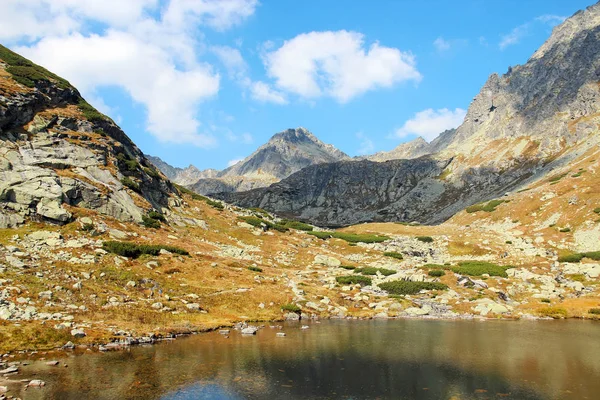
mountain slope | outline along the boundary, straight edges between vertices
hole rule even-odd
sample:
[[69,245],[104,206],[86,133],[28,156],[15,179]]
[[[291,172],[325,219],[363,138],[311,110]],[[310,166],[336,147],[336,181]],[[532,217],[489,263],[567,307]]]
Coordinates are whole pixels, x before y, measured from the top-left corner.
[[27,218],[65,224],[71,219],[73,207],[89,208],[121,220],[141,222],[146,210],[168,208],[170,200],[176,198],[176,192],[170,183],[159,174],[136,146],[114,122],[91,107],[68,82],[0,45],[0,227],[10,227],[20,224]]
[[[422,223],[440,223],[471,204],[498,197],[527,183],[545,176],[554,169],[566,165],[599,142],[598,128],[600,119],[600,3],[576,14],[554,29],[552,36],[531,58],[525,65],[511,68],[503,77],[493,73],[470,105],[464,123],[454,131],[447,131],[434,142],[431,157],[441,160],[453,160],[436,180],[429,178],[421,183],[418,200],[408,201],[404,194],[399,198],[392,182],[367,180],[360,189],[378,197],[373,202],[383,206],[378,212],[370,211],[380,221],[411,221],[414,215]],[[308,188],[319,187],[314,178],[339,170],[323,164],[310,171],[304,170],[274,186],[258,191],[216,196],[238,204],[261,207],[271,211],[323,225],[334,226],[365,221],[363,211],[355,206],[356,187],[337,185],[336,195],[346,200],[333,212],[329,212],[319,200],[328,196],[327,188],[312,192],[309,199],[302,193],[288,190],[291,182]],[[401,175],[410,169],[410,163],[378,163],[381,175]],[[345,173],[361,175],[362,163],[357,162],[344,166]],[[327,178],[334,182],[341,178],[337,173]]]
[[207,194],[218,192],[231,192],[267,186],[284,178],[310,165],[339,161],[349,159],[347,155],[331,145],[323,143],[305,128],[297,128],[284,131],[276,134],[265,144],[260,147],[248,157],[234,165],[220,172],[217,176],[199,180],[188,187],[198,193]]

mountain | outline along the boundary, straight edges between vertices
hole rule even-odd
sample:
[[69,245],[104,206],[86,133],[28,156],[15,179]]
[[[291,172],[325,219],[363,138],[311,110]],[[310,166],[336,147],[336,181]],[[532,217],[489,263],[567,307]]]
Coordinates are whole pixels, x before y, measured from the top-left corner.
[[148,160],[168,178],[173,182],[183,186],[190,185],[196,182],[200,179],[207,178],[213,178],[217,176],[219,171],[212,169],[200,170],[192,164],[185,168],[174,167],[164,161],[158,157],[154,156],[147,156]]
[[[420,158],[405,163],[385,162],[372,165],[357,161],[334,165],[325,164],[302,170],[268,188],[239,193],[223,193],[215,196],[238,205],[263,208],[287,217],[296,218],[325,226],[349,225],[366,221],[417,221],[423,223],[440,223],[471,204],[498,197],[548,175],[553,169],[568,165],[599,142],[598,128],[600,119],[600,3],[576,14],[554,29],[552,35],[525,65],[512,67],[503,76],[493,73],[470,105],[463,124],[454,131],[446,131],[428,147],[420,141],[399,149],[397,154],[412,157],[424,152],[426,159],[442,161],[451,160],[437,178],[433,178],[432,171]],[[366,179],[359,183],[347,177],[360,176]],[[365,176],[362,171],[367,167],[371,176]],[[408,182],[394,178],[408,176]],[[415,174],[415,166],[425,169]]]
[[84,100],[76,89],[65,80],[0,45],[0,227],[13,227],[24,222],[26,218],[61,224],[71,221],[77,208],[87,208],[124,221],[141,222],[144,214],[151,209],[161,210],[177,199],[177,193],[169,181],[164,178],[120,128],[111,120],[97,111]]
[[305,128],[300,127],[296,129],[290,129],[276,134],[265,144],[260,147],[248,157],[234,165],[220,172],[216,176],[203,178],[188,186],[192,190],[198,193],[207,194],[218,192],[232,192],[268,186],[310,165],[333,162],[349,159],[347,155],[331,145],[322,142]]

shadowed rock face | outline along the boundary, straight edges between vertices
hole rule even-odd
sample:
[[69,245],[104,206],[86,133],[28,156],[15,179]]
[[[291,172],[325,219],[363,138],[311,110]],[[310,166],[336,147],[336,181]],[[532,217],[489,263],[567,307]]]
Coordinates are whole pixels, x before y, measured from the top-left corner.
[[279,214],[324,226],[341,226],[367,221],[417,221],[423,223],[440,223],[471,204],[499,197],[534,180],[542,178],[555,168],[566,165],[579,154],[600,143],[600,56],[600,3],[576,14],[554,29],[553,34],[525,65],[512,68],[503,76],[492,74],[470,106],[463,124],[455,130],[446,131],[429,144],[419,139],[389,152],[372,156],[376,161],[398,157],[413,158],[425,154],[429,156],[401,162],[391,161],[377,163],[358,161],[316,165],[305,169],[268,188],[227,195],[221,193],[216,196],[236,204],[251,207],[260,207]]

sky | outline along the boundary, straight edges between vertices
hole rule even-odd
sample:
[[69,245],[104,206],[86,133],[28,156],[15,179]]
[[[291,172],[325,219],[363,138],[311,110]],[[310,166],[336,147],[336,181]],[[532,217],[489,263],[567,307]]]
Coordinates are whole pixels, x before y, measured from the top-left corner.
[[344,1],[302,0],[0,0],[0,42],[72,82],[90,103],[116,121],[145,154],[159,156],[173,166],[224,169],[250,154],[277,132],[302,126],[351,156],[387,151],[420,135],[430,142],[442,131],[461,124],[469,104],[492,72],[505,73],[509,66],[523,64],[550,35],[552,28],[572,14],[592,4],[594,0],[499,0],[420,0],[350,0]]

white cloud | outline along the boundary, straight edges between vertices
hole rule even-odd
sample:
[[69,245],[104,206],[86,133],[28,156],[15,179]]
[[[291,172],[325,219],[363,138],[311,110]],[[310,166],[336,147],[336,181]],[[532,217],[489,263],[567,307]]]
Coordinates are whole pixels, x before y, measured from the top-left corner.
[[368,155],[374,153],[375,147],[373,141],[361,132],[357,132],[356,136],[360,141],[359,149],[357,151],[357,155]]
[[[161,141],[177,143],[188,143],[202,147],[214,146],[216,139],[211,134],[203,133],[198,114],[199,104],[219,92],[220,76],[209,64],[200,61],[197,56],[205,50],[200,29],[207,26],[222,30],[237,24],[254,13],[258,0],[172,0],[165,2],[158,0],[4,0],[0,7],[0,40],[10,43],[26,43],[18,47],[17,51],[68,79],[81,90],[82,94],[101,109],[111,111],[101,99],[98,89],[116,86],[126,91],[135,101],[144,105],[147,110],[146,130]],[[232,73],[244,73],[245,64],[238,51],[225,47],[212,48]],[[102,25],[97,34],[91,34],[88,30],[89,25]]]
[[253,99],[263,102],[267,102],[279,104],[287,104],[287,100],[284,94],[272,88],[268,84],[261,81],[257,81],[252,83],[250,87],[251,95]]
[[226,46],[213,46],[211,49],[217,56],[226,68],[231,78],[238,79],[243,79],[247,72],[248,67],[243,57],[238,49]]
[[548,25],[553,27],[563,22],[567,17],[546,14],[546,15],[539,16],[528,22],[518,26],[514,28],[511,32],[507,34],[502,36],[499,45],[500,49],[503,50],[507,47],[513,45],[518,44],[524,37],[528,36],[536,23],[540,23]]
[[446,40],[442,37],[438,37],[433,43],[433,44],[437,51],[442,52],[449,50],[451,46],[450,42]]
[[403,126],[395,132],[395,137],[402,138],[412,135],[420,136],[429,142],[434,139],[445,130],[458,127],[463,121],[466,114],[466,110],[457,108],[453,111],[446,108],[436,110],[428,109],[416,113],[414,117],[405,122]]
[[[176,68],[167,52],[150,43],[146,43],[128,33],[110,30],[105,36],[93,35],[85,37],[79,34],[73,34],[67,37],[43,39],[34,46],[18,48],[17,51],[47,67],[58,74],[66,77],[87,96],[95,97],[98,88],[116,85],[126,90],[133,99],[147,107],[147,130],[160,140],[177,143],[191,143],[200,147],[206,147],[214,144],[214,139],[209,136],[197,133],[201,123],[196,118],[197,107],[200,101],[217,93],[219,88],[219,75],[214,73],[209,66],[200,64],[191,70],[181,71]],[[56,53],[77,55],[73,57],[56,57]]]
[[218,30],[223,30],[240,23],[245,19],[253,14],[258,3],[258,0],[171,0],[163,18],[167,24],[180,27],[185,26],[192,27],[201,24],[206,24]]
[[242,159],[235,159],[228,161],[227,166],[230,167],[235,165],[244,160]]
[[[409,80],[418,81],[422,78],[417,70],[414,56],[407,52],[402,52],[395,48],[385,47],[376,42],[366,49],[364,45],[364,37],[360,32],[338,31],[312,32],[299,35],[287,41],[277,50],[264,53],[264,60],[269,76],[275,79],[276,86],[280,89],[309,99],[324,96],[331,96],[342,104],[363,93],[379,87],[390,87],[400,82]],[[265,43],[264,50],[268,49]]]

